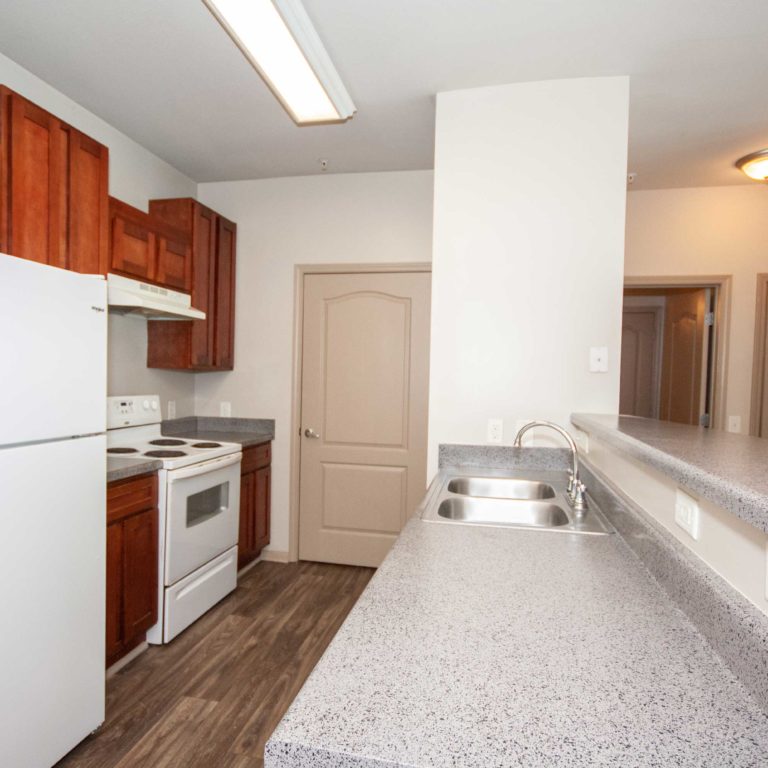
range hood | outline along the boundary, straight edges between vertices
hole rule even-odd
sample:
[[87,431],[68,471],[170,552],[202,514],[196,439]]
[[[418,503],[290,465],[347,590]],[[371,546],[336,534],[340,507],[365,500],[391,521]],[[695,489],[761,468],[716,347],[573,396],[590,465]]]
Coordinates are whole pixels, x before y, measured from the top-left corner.
[[122,314],[139,314],[151,319],[176,320],[205,319],[205,313],[191,307],[191,297],[187,294],[110,273],[107,277],[108,295],[108,303],[110,312]]

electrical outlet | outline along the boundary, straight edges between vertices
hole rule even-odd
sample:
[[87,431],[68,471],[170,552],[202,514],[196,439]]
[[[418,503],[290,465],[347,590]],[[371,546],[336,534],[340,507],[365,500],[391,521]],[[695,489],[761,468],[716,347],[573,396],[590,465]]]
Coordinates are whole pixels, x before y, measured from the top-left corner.
[[589,372],[603,373],[608,372],[608,351],[607,347],[590,347]]
[[176,418],[176,405],[175,400],[169,400],[167,407],[167,418],[170,420]]
[[222,401],[220,404],[220,416],[225,418],[231,417],[232,413],[231,402],[226,401]]
[[503,420],[498,418],[490,418],[487,423],[487,442],[492,443],[501,443],[503,436]]
[[728,418],[728,431],[734,433],[741,433],[741,419],[740,415],[729,415]]
[[674,519],[676,524],[688,533],[694,540],[698,540],[700,535],[700,509],[697,500],[678,488],[676,492],[675,511]]

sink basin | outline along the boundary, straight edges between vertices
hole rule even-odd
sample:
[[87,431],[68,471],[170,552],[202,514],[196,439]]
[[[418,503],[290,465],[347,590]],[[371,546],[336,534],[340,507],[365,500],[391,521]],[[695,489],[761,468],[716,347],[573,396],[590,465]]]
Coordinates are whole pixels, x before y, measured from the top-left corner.
[[473,498],[450,498],[442,501],[438,506],[437,515],[446,520],[478,524],[518,526],[540,528],[554,528],[569,524],[568,516],[557,504],[544,501],[513,501],[489,500]]
[[554,488],[546,483],[521,479],[482,477],[462,477],[451,480],[448,484],[447,491],[454,493],[474,497],[529,500],[536,499],[549,499],[554,498],[556,494]]

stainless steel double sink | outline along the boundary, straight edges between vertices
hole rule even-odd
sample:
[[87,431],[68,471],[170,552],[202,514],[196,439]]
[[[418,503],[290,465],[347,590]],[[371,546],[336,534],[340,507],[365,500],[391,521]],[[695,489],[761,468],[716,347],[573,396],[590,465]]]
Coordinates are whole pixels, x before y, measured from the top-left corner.
[[509,473],[503,475],[488,471],[490,473],[448,474],[427,494],[421,515],[423,520],[430,522],[545,530],[563,532],[599,535],[613,533],[614,529],[607,522],[590,496],[588,509],[583,516],[577,518],[567,499],[565,473],[555,472],[527,471],[521,474]]

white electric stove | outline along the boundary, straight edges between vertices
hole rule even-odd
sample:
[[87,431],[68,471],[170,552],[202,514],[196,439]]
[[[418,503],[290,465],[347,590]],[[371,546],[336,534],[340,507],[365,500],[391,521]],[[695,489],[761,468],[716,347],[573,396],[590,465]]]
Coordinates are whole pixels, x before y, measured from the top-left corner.
[[159,551],[158,584],[158,622],[147,634],[148,643],[160,644],[169,642],[236,587],[241,449],[241,444],[162,436],[159,395],[108,397],[107,440],[107,456],[139,460],[156,459],[163,463],[158,473]]

